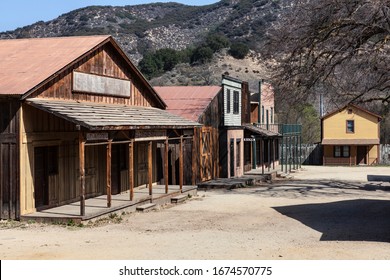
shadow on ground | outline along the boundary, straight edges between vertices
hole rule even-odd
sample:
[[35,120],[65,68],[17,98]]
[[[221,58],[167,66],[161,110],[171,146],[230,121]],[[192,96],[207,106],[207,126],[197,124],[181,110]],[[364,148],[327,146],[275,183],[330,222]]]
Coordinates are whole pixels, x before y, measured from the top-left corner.
[[390,200],[360,199],[356,200],[347,200],[328,203],[310,204],[277,207],[273,207],[275,210],[284,215],[294,219],[317,231],[322,232],[321,241],[365,241],[390,242]]

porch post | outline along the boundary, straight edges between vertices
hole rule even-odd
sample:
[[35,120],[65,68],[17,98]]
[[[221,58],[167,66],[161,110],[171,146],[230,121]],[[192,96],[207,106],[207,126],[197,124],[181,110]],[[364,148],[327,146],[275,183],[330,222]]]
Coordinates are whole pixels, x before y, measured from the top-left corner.
[[152,196],[152,192],[153,172],[153,165],[152,160],[153,162],[152,149],[152,141],[150,141],[148,145],[148,173],[149,191],[149,195]]
[[260,147],[260,162],[262,169],[262,174],[264,174],[264,140],[265,139],[261,138]]
[[130,201],[133,201],[134,197],[134,140],[131,140],[130,144],[129,142],[129,183],[130,197]]
[[192,141],[192,185],[195,185],[196,181],[196,176],[198,176],[198,171],[200,170],[196,167],[198,167],[196,163],[197,163],[196,150],[195,144],[196,142],[197,129],[195,127],[194,129],[194,133]]
[[106,184],[107,202],[107,207],[110,208],[111,206],[111,165],[112,147],[112,142],[111,138],[108,142],[107,146],[106,161]]
[[182,134],[180,137],[180,143],[179,154],[180,152],[179,159],[179,176],[180,192],[184,191],[183,190],[183,178],[184,174],[183,169],[183,136]]
[[85,216],[85,139],[83,134],[80,130],[79,135],[79,163],[80,183],[80,216]]
[[257,167],[256,149],[256,138],[253,136],[252,135],[252,140],[254,140],[250,143],[252,143],[252,169],[256,169]]
[[166,138],[165,143],[164,161],[164,176],[165,188],[165,192],[167,195],[169,191],[168,187],[169,179],[168,168],[169,162],[168,164],[169,149],[169,145],[168,138]]

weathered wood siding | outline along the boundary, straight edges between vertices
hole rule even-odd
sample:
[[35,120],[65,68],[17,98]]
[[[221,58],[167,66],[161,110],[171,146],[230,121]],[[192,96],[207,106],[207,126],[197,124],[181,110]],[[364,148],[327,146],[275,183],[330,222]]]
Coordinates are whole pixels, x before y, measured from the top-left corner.
[[[149,92],[141,82],[136,79],[135,76],[127,66],[125,61],[115,52],[114,48],[109,45],[104,45],[81,61],[71,69],[65,71],[46,86],[35,93],[30,97],[50,98],[57,99],[73,100],[95,102],[113,104],[123,104],[135,106],[157,106],[156,102],[151,97],[144,93]],[[129,80],[131,81],[130,94],[130,98],[124,97],[104,96],[104,95],[89,93],[80,93],[72,91],[72,82],[73,70],[81,72],[99,75],[107,77]]]
[[19,122],[19,109],[20,105],[19,102],[10,100],[0,100],[0,219],[19,219],[20,215],[19,206],[20,201],[19,198]]
[[[224,78],[222,82],[223,86],[223,125],[226,126],[241,126],[242,101],[242,96],[241,83],[240,83],[225,79]],[[238,105],[239,110],[238,113],[234,113],[234,93],[235,91],[239,92],[239,107]],[[228,95],[230,92],[230,102],[228,102],[229,98]]]
[[[49,206],[53,206],[62,205],[79,199],[79,166],[78,132],[75,131],[73,124],[27,105],[23,105],[22,116],[23,121],[21,127],[22,137],[21,146],[21,160],[20,164],[21,172],[20,176],[21,186],[21,214],[26,214],[36,211],[34,199],[34,147],[58,146],[58,172],[48,176]],[[87,197],[103,194],[105,187],[105,146],[92,146],[86,148],[85,163],[86,161],[86,193]]]

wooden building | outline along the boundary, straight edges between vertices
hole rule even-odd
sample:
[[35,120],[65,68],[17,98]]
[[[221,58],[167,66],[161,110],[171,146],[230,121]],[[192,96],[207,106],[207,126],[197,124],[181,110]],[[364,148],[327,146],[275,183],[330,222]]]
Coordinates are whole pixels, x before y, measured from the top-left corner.
[[[185,118],[202,124],[202,127],[195,128],[194,139],[194,154],[196,158],[194,160],[194,169],[189,172],[185,172],[185,181],[195,180],[196,183],[207,181],[219,177],[219,131],[221,123],[221,119],[220,115],[221,109],[222,88],[219,86],[165,86],[161,87],[153,87],[162,98],[167,105],[167,111]],[[187,153],[191,152],[188,148]]]
[[323,165],[370,165],[377,164],[379,159],[380,127],[381,116],[375,114],[355,105],[351,104],[330,113],[321,118],[321,128],[323,152]]
[[[133,199],[135,188],[148,186],[149,196],[153,196],[153,186],[158,183],[165,185],[168,192],[168,183],[173,181],[171,171],[173,166],[178,166],[177,184],[183,185],[184,162],[189,160],[183,158],[183,147],[186,139],[193,140],[193,129],[200,124],[167,112],[165,103],[131,62],[111,36],[91,36],[35,39],[0,40],[0,213],[2,219],[19,219],[22,215],[80,200],[80,216],[85,215],[85,198],[107,194],[107,207],[111,207],[111,195],[129,190],[129,200]],[[170,142],[179,147],[179,157],[173,162],[170,158]]]

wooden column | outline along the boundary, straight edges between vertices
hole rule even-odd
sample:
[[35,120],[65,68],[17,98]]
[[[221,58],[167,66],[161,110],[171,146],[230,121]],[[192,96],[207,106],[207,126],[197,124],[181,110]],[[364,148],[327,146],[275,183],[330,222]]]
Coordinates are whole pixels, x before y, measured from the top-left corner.
[[150,141],[148,145],[148,177],[149,191],[149,195],[152,196],[152,192],[153,174],[153,162],[152,149],[153,149],[152,145],[152,141]]
[[183,161],[183,136],[182,134],[180,138],[179,159],[179,176],[180,192],[184,191],[183,190],[183,178],[184,174]]
[[107,145],[106,162],[106,184],[107,202],[107,207],[110,208],[111,206],[111,164],[112,146],[112,140],[109,140]]
[[82,132],[79,132],[79,163],[80,183],[80,216],[85,216],[85,140],[84,136]]
[[130,201],[133,201],[134,197],[134,140],[130,140],[132,141],[129,144],[129,175],[128,173],[129,179],[129,185],[130,197]]
[[169,171],[168,167],[169,163],[168,161],[169,151],[169,146],[168,137],[165,141],[164,162],[164,176],[165,188],[165,192],[167,195],[169,191],[168,187],[169,181]]
[[[196,177],[198,173],[199,169],[200,168],[197,168],[198,165],[196,163],[197,159],[196,154],[196,149],[195,145],[196,137],[196,129],[194,129],[194,133],[192,141],[192,185],[195,185],[196,183]],[[378,157],[379,159],[379,156]]]

